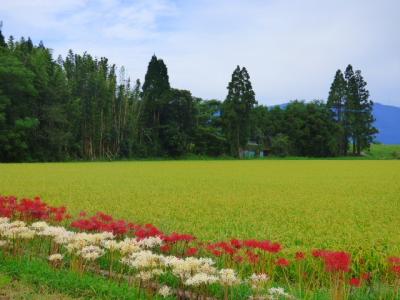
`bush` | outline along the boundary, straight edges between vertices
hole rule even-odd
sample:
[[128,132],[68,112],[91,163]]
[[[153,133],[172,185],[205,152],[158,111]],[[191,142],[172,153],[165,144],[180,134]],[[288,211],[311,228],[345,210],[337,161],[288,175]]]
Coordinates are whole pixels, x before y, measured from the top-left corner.
[[271,145],[271,153],[274,155],[282,157],[289,155],[290,142],[288,136],[281,134],[279,134],[272,138]]
[[392,154],[393,159],[400,159],[400,151],[393,151]]

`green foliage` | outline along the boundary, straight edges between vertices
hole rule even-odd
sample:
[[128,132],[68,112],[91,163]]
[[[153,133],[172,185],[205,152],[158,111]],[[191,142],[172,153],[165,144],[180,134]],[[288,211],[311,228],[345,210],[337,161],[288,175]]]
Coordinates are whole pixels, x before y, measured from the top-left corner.
[[8,45],[5,43],[4,36],[2,34],[1,29],[0,31],[0,47],[4,48]]
[[[150,155],[162,155],[160,131],[161,127],[165,125],[161,119],[165,108],[171,97],[169,80],[167,68],[162,59],[158,59],[154,54],[149,63],[143,86],[143,106],[141,119],[142,121],[142,129],[140,137],[141,144],[146,144],[147,148],[147,153]],[[173,133],[176,126],[172,125],[172,127],[166,130],[166,135]],[[170,143],[172,147],[177,146],[176,143],[180,143],[178,138]],[[165,137],[166,140],[169,137]]]
[[[138,79],[133,85],[130,78],[126,78],[124,68],[118,69],[105,58],[96,58],[85,52],[81,55],[69,51],[65,59],[52,57],[51,51],[41,42],[36,47],[29,38],[17,41],[11,36],[6,44],[0,29],[0,162],[25,161],[107,160],[136,158],[185,157],[189,155],[239,157],[252,145],[259,151],[278,153],[285,155],[325,157],[329,156],[346,155],[351,141],[353,145],[353,154],[358,155],[369,148],[376,130],[373,126],[372,105],[361,71],[354,72],[351,66],[347,68],[344,77],[340,69],[336,73],[326,105],[320,102],[304,103],[295,101],[283,108],[258,106],[247,69],[238,67],[234,71],[228,87],[228,95],[223,103],[217,100],[205,100],[193,97],[189,91],[172,88],[169,82],[168,70],[164,61],[153,55],[148,66],[143,87]],[[282,135],[287,137],[284,142]]]
[[289,137],[280,133],[278,134],[272,138],[271,143],[271,153],[276,156],[284,157],[288,155],[289,155],[290,144]]
[[248,142],[250,134],[250,118],[252,110],[257,103],[255,99],[255,94],[252,88],[249,75],[246,68],[237,66],[232,75],[231,81],[229,82],[228,89],[228,94],[224,102],[223,111],[223,118],[228,141],[230,145],[231,154],[236,157],[240,157],[243,149],[244,149]]
[[348,133],[345,129],[345,110],[347,91],[347,83],[345,79],[341,70],[337,70],[334,80],[331,86],[327,102],[327,106],[333,111],[335,119],[342,129],[342,134],[339,138],[338,143],[339,151],[341,155],[346,155],[348,148]]
[[165,98],[167,101],[163,106],[160,118],[160,139],[162,147],[168,156],[176,157],[184,154],[190,152],[190,146],[195,125],[195,111],[193,98],[190,92],[183,90],[171,89]]
[[374,119],[372,113],[373,103],[369,98],[369,93],[366,88],[366,84],[359,70],[354,72],[352,66],[348,64],[344,77],[340,70],[337,71],[329,93],[327,104],[329,108],[333,110],[337,122],[342,129],[342,135],[338,141],[339,148],[342,155],[346,155],[349,149],[350,140],[352,145],[352,155],[361,155],[362,150],[369,148],[377,131],[373,126]]
[[269,110],[264,107],[260,106],[255,109],[253,113],[253,125],[251,138],[275,155],[311,156],[316,157],[338,156],[339,152],[339,145],[338,141],[342,132],[341,126],[335,122],[332,112],[325,104],[319,101],[315,101],[308,103],[297,101],[293,101],[283,109],[276,107]]
[[344,111],[343,109],[345,104],[346,94],[347,83],[345,79],[341,70],[337,70],[334,80],[331,86],[327,102],[328,107],[334,109],[337,119],[339,122],[343,119],[343,115]]
[[7,49],[0,49],[0,160],[4,161],[21,161],[30,159],[29,146],[29,138],[34,130],[38,125],[38,119],[30,117],[30,111],[37,93],[33,83],[34,75]]
[[288,135],[292,145],[291,153],[298,156],[314,156],[319,157],[330,156],[334,156],[338,154],[338,146],[337,142],[340,131],[340,127],[335,123],[331,115],[331,111],[322,103],[317,101],[305,104],[305,103],[296,101],[289,104],[285,111],[285,122],[286,126],[284,133]]
[[193,135],[194,153],[202,155],[213,156],[220,156],[227,152],[228,144],[225,136],[222,130],[222,120],[220,116],[222,108],[222,103],[217,100],[202,101],[200,98],[195,101],[196,112],[195,129]]

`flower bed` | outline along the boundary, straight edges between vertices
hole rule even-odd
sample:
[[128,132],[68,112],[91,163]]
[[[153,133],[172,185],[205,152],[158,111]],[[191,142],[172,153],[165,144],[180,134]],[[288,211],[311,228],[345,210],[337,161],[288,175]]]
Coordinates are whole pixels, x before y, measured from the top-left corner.
[[66,207],[53,207],[46,204],[39,198],[19,200],[12,196],[0,196],[0,249],[3,254],[16,256],[25,255],[43,257],[55,268],[67,268],[79,273],[90,272],[107,273],[111,280],[125,279],[139,287],[139,291],[151,294],[157,293],[166,297],[192,298],[200,296],[227,299],[278,299],[307,298],[322,292],[335,299],[343,299],[362,294],[380,295],[386,293],[392,297],[397,297],[400,283],[400,257],[381,258],[374,252],[368,258],[357,254],[330,250],[292,251],[284,248],[280,243],[264,240],[244,240],[232,239],[228,241],[214,242],[199,241],[194,235],[175,233],[167,234],[151,224],[137,224],[123,220],[116,220],[111,216],[101,212],[90,216],[83,212],[75,219],[68,213]]

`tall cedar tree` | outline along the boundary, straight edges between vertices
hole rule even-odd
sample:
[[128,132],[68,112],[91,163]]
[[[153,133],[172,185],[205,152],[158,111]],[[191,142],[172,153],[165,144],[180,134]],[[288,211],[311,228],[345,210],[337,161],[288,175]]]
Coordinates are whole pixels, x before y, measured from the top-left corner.
[[0,24],[0,47],[6,47],[7,45],[5,41],[5,39],[2,33],[2,32],[1,28],[2,30],[1,21]]
[[358,91],[358,95],[359,105],[361,112],[357,120],[356,133],[357,138],[356,153],[358,155],[360,155],[363,149],[369,149],[375,135],[379,131],[372,125],[375,121],[373,114],[373,102],[370,98],[369,91],[366,89],[367,83],[365,82],[360,70],[355,71],[355,80],[357,85]]
[[354,73],[352,66],[348,65],[345,72],[345,78],[347,82],[347,86],[345,110],[345,127],[352,141],[352,151],[353,155],[360,155],[362,150],[369,148],[377,131],[373,124],[375,120],[372,113],[373,107],[373,102],[369,97],[369,92],[366,88],[367,83],[364,80],[359,69]]
[[232,75],[232,79],[228,86],[228,94],[224,102],[223,111],[223,115],[228,141],[230,145],[231,154],[236,157],[241,157],[244,149],[248,142],[250,135],[250,127],[251,113],[254,107],[257,103],[255,99],[255,94],[252,88],[249,75],[245,67],[241,69],[238,65]]
[[[343,74],[341,70],[337,70],[334,80],[331,86],[327,102],[327,106],[332,110],[334,114],[338,124],[343,128],[346,121],[345,118],[345,109],[347,88],[347,84]],[[345,130],[343,130],[343,133],[338,142],[340,150],[340,154],[345,155],[347,154],[349,136]]]
[[170,90],[170,86],[167,68],[162,59],[158,59],[154,54],[149,63],[144,83],[142,88],[143,92],[142,96],[143,100],[141,143],[147,144],[148,154],[153,155],[158,155],[161,153],[160,138],[160,120],[161,112],[163,108],[163,104]]

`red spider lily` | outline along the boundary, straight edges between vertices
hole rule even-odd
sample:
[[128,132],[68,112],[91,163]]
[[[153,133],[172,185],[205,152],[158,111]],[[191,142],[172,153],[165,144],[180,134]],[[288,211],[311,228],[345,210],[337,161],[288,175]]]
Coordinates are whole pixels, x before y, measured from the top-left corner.
[[150,237],[158,236],[162,236],[163,234],[158,228],[151,224],[146,224],[143,226],[138,226],[135,232],[134,233],[139,240],[142,239]]
[[343,252],[328,251],[324,256],[324,260],[327,272],[337,272],[341,271],[344,272],[348,272],[350,267],[351,261],[351,257],[349,253]]
[[171,251],[171,246],[169,244],[165,244],[161,246],[160,249],[162,252],[166,253]]
[[49,217],[49,215],[56,211],[54,210],[56,209],[53,210],[44,203],[43,203],[39,197],[35,197],[33,200],[29,199],[22,199],[16,207],[16,212],[17,210],[20,214],[22,219],[28,219],[26,220],[37,219],[41,219],[41,220],[50,218]]
[[247,252],[246,250],[246,253],[248,260],[251,264],[257,264],[259,261],[259,256],[254,253],[254,252],[248,250]]
[[394,274],[400,276],[400,265],[395,265],[397,266],[392,266],[391,269],[393,273],[396,273]]
[[305,253],[303,252],[296,252],[295,257],[295,258],[297,261],[301,261],[301,260],[305,259]]
[[5,217],[11,218],[13,216],[15,209],[17,205],[17,198],[13,196],[0,196],[0,216]]
[[[146,224],[142,226],[130,223],[124,220],[116,220],[110,215],[108,215],[102,212],[98,212],[97,214],[91,217],[84,219],[79,219],[72,222],[71,227],[86,231],[107,231],[119,236],[131,233],[135,235],[139,239],[141,239],[153,236],[158,236],[162,235],[162,232],[152,224]],[[82,216],[86,215],[86,213],[79,214]]]
[[282,248],[281,244],[272,242],[267,240],[263,241],[251,240],[246,240],[242,241],[243,245],[249,248],[259,249],[268,252],[273,253],[277,253],[281,251],[283,249]]
[[55,213],[54,219],[55,221],[60,222],[64,219],[64,215],[59,213],[57,213],[56,215]]
[[219,250],[225,253],[226,254],[231,255],[231,256],[235,254],[237,250],[236,248],[232,247],[230,243],[224,242],[216,242],[218,243],[210,244],[206,248],[210,251],[215,250]]
[[400,275],[400,257],[389,257],[388,260],[390,267],[391,271],[397,275]]
[[246,240],[242,241],[242,242],[245,247],[254,248],[258,248],[259,244],[260,243],[256,240]]
[[348,272],[350,267],[351,262],[351,258],[350,254],[342,251],[317,250],[313,250],[312,255],[317,258],[322,258],[324,261],[327,273],[328,272],[335,272],[339,271]]
[[168,236],[169,235],[162,236],[162,238],[165,242],[174,243],[182,241],[187,242],[188,242],[192,241],[196,239],[195,237],[189,234],[181,234],[174,232],[173,233]]
[[226,254],[231,255],[231,256],[235,254],[236,253],[236,249],[229,246],[225,246],[227,247],[223,248]]
[[197,254],[198,253],[198,249],[193,247],[192,248],[188,248],[186,252],[186,255],[189,256],[193,256]]
[[98,212],[97,215],[98,218],[102,221],[107,222],[111,222],[113,221],[113,217],[110,215],[108,215],[102,212]]
[[109,215],[100,212],[93,216],[87,219],[80,219],[76,220],[71,223],[71,227],[76,228],[80,230],[87,231],[104,231],[111,232],[116,235],[123,235],[128,233],[130,229],[127,222],[123,220],[115,220]]
[[81,220],[76,220],[71,223],[71,227],[78,229],[82,231],[92,231],[96,229],[93,225],[91,221],[90,220],[86,220],[80,219]]
[[273,253],[277,253],[281,251],[282,249],[282,248],[281,244],[277,243],[273,243],[269,241],[262,241],[260,244],[260,249],[261,249],[268,252]]
[[372,278],[372,274],[369,272],[365,273],[363,273],[361,274],[361,278],[364,280],[370,280]]
[[389,264],[393,266],[396,265],[400,265],[400,257],[389,257],[388,260]]
[[116,235],[123,235],[127,233],[128,232],[128,228],[126,222],[123,220],[119,220],[117,221],[113,221],[109,223],[104,225],[104,231],[108,231],[111,232]]
[[326,256],[329,251],[325,250],[314,250],[313,249],[312,254],[315,258],[321,258]]
[[360,287],[362,282],[360,278],[351,278],[349,282],[350,285],[354,287]]
[[67,215],[66,209],[64,206],[60,207],[53,207],[48,205],[42,201],[39,197],[35,197],[33,200],[26,198],[19,200],[13,196],[0,196],[0,216],[12,218],[18,216],[20,219],[28,221],[39,220],[47,220],[59,222],[64,220]]
[[213,249],[209,251],[213,254],[213,255],[218,257],[223,255],[223,252],[219,250]]
[[234,248],[239,249],[242,247],[242,243],[237,239],[231,239],[230,243]]
[[290,263],[289,260],[288,260],[284,258],[280,258],[276,261],[276,265],[280,266],[281,267],[285,267],[289,266]]

